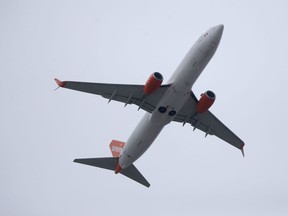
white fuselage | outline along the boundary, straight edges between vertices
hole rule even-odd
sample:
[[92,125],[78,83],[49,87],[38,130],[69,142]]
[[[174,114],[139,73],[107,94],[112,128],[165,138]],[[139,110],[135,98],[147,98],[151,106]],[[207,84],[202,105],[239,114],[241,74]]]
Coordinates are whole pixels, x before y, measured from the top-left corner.
[[119,160],[119,164],[123,170],[130,165],[140,157],[150,146],[164,127],[167,124],[171,122],[178,112],[186,102],[190,96],[191,88],[214,54],[220,42],[223,30],[223,25],[218,25],[210,29],[201,36],[193,46],[178,67],[168,82],[170,86],[157,106],[152,113],[146,113],[141,120],[128,139],[121,153]]

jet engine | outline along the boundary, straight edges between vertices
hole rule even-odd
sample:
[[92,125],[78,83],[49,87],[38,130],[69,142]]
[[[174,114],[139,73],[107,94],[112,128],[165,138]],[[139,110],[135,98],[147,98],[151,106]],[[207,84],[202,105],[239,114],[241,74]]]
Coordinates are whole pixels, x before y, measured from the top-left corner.
[[196,113],[202,113],[207,111],[213,104],[216,98],[216,97],[215,93],[209,90],[205,92],[206,93],[201,94],[201,97],[197,105],[196,109]]
[[153,72],[155,73],[151,74],[146,83],[144,87],[144,91],[145,95],[149,95],[156,91],[161,85],[163,80],[163,76],[158,72]]

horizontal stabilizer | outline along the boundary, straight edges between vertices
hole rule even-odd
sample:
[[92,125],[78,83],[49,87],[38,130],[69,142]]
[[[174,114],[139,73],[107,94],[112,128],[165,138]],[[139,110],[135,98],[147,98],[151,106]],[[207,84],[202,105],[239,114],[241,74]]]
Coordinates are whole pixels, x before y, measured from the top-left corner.
[[[107,157],[105,158],[91,158],[79,159],[75,159],[74,162],[88,165],[106,169],[110,170],[115,171],[116,166],[118,163],[119,158],[117,157]],[[149,183],[138,170],[133,164],[128,167],[122,170],[120,173],[125,176],[147,187],[151,186],[150,185]]]
[[88,165],[93,166],[110,170],[114,170],[118,162],[118,158],[112,157],[108,157],[104,158],[91,158],[79,159],[75,159],[74,162]]
[[150,184],[149,183],[144,177],[132,163],[131,165],[120,172],[120,173],[133,180],[147,187],[150,187]]

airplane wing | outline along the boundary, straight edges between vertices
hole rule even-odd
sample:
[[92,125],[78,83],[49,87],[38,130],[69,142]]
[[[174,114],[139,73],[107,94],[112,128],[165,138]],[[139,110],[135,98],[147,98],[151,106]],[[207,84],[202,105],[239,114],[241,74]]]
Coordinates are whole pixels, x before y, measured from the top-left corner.
[[99,95],[105,98],[109,99],[109,101],[113,100],[125,103],[125,107],[128,104],[135,104],[140,108],[150,113],[154,110],[162,97],[165,93],[169,86],[170,85],[163,85],[151,95],[144,95],[144,85],[136,85],[116,84],[94,83],[85,82],[65,81],[61,81],[55,78],[55,80],[59,87],[80,91],[93,94]]
[[236,135],[227,127],[216,117],[209,111],[200,114],[196,114],[195,110],[198,102],[198,100],[192,91],[191,91],[190,95],[191,97],[190,98],[183,107],[178,113],[175,118],[174,121],[183,123],[183,126],[185,123],[189,123],[194,127],[194,131],[196,128],[206,133],[206,137],[209,133],[209,135],[214,135],[225,141],[235,147],[241,150],[244,157],[244,153],[243,148],[245,144],[244,143],[240,138]]

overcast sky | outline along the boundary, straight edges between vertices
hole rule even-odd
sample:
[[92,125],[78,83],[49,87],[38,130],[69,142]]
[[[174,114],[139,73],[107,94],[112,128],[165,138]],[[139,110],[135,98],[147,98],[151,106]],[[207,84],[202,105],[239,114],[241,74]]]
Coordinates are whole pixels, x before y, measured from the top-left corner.
[[[288,216],[288,168],[287,115],[288,101],[287,97],[288,49],[288,4],[286,0],[262,1],[178,1],[87,1],[32,1],[0,0],[0,215],[34,216],[67,215],[71,216],[120,215],[135,215],[139,216],[156,215],[252,215],[271,215]],[[218,24],[225,24],[222,40],[214,57],[192,88],[197,96],[209,89],[217,94],[216,102],[210,110],[241,138],[246,142],[245,150],[246,158],[242,158],[240,151],[214,136],[204,137],[205,133],[195,130],[189,125],[174,123],[167,125],[148,151],[135,164],[151,184],[149,189],[121,175],[105,170],[73,163],[74,158],[110,156],[109,144],[112,139],[126,141],[144,113],[135,106],[126,106],[115,101],[109,104],[101,97],[64,89],[54,90],[56,86],[53,79],[132,84],[144,84],[151,73],[157,71],[162,73],[165,80],[169,78],[198,37],[209,28]]]

